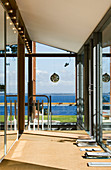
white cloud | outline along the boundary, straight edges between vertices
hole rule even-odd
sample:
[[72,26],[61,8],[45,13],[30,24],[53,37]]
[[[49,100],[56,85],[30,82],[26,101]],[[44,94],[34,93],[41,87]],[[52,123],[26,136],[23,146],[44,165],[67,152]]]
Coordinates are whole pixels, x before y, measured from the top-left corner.
[[41,74],[48,74],[48,72],[46,71],[40,70],[36,70],[36,72],[38,75]]

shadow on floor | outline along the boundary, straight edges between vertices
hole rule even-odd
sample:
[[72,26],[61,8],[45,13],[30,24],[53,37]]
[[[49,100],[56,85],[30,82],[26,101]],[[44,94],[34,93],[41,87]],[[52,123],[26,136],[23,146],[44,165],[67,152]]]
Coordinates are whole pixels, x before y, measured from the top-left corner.
[[76,139],[70,140],[59,140],[56,142],[62,142],[60,143],[69,142],[73,142],[71,143],[76,142],[77,138]]
[[49,167],[37,165],[27,163],[23,163],[21,162],[8,160],[4,159],[0,165],[0,170],[64,170],[62,169],[61,169]]

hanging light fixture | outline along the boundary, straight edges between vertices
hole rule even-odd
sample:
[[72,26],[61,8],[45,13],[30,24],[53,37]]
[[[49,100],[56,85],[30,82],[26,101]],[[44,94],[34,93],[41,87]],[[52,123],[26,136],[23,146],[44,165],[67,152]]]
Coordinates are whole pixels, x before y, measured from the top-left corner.
[[59,81],[59,75],[55,73],[53,73],[50,78],[51,81],[55,83]]
[[109,82],[110,80],[110,75],[107,73],[106,73],[102,75],[102,81],[105,82]]

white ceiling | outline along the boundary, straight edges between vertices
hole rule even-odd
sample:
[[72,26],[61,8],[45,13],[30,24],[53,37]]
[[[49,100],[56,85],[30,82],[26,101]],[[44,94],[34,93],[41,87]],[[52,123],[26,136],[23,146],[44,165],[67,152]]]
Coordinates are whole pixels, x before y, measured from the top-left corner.
[[97,25],[107,11],[111,5],[111,0],[16,0],[23,19],[29,34],[32,41],[36,41],[49,45],[63,49],[65,49],[71,51],[78,52],[78,51]]

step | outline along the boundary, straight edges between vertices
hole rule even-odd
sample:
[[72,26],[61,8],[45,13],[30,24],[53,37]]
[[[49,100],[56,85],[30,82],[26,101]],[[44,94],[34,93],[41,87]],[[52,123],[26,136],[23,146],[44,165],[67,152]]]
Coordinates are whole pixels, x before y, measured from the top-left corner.
[[97,147],[97,143],[88,143],[84,142],[82,143],[77,143],[77,146],[80,147]]
[[111,158],[111,154],[107,152],[86,152],[85,154],[85,158],[91,158],[89,159],[93,158],[91,159],[97,158],[95,159],[105,158],[109,158],[107,159]]
[[111,167],[111,162],[90,162],[86,165],[93,167]]
[[101,149],[99,148],[81,148],[80,151],[101,151]]
[[90,146],[93,147],[93,146],[97,147],[97,144],[95,140],[93,139],[78,139],[76,142],[78,147],[82,147],[86,146],[86,147]]
[[93,139],[78,139],[77,138],[76,143],[84,143],[82,142],[87,143],[93,143],[97,142]]
[[107,144],[106,142],[107,145],[111,145],[111,140],[107,140]]

